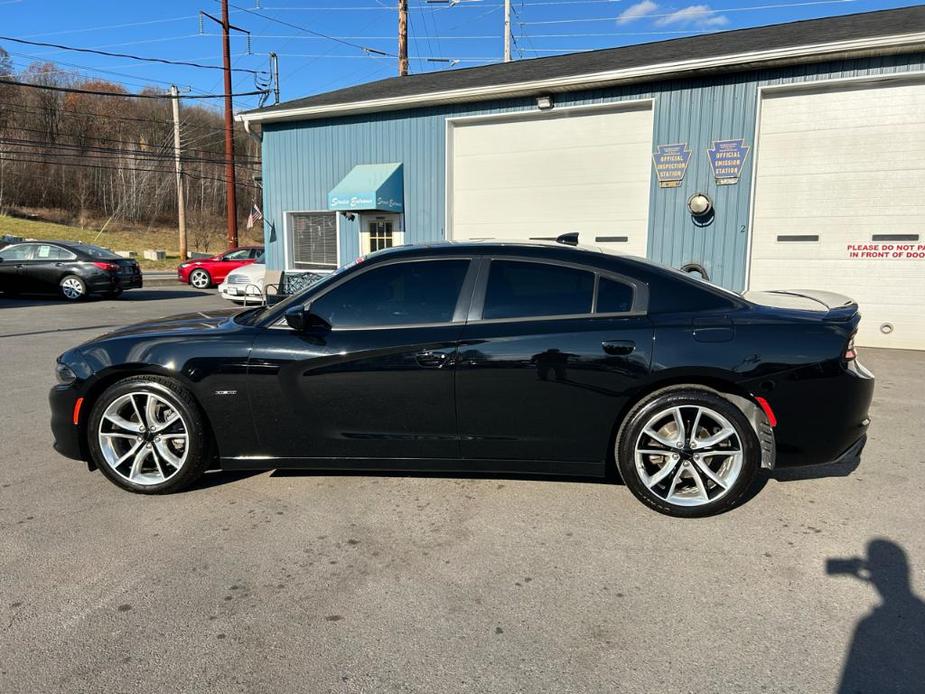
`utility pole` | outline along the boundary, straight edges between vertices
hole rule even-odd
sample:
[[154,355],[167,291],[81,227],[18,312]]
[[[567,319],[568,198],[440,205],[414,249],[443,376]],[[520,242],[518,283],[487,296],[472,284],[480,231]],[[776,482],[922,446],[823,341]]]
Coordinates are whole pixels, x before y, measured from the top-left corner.
[[204,11],[200,11],[200,17],[204,16],[220,25],[222,29],[225,105],[225,170],[227,208],[226,212],[227,220],[226,242],[229,248],[237,247],[238,241],[236,191],[234,156],[232,82],[229,31],[234,30],[250,35],[247,31],[230,24],[229,17],[228,0],[221,0],[222,11],[221,20]]
[[504,0],[504,62],[511,62],[511,0]]
[[274,52],[270,52],[269,55],[271,67],[271,73],[273,82],[274,104],[278,104],[280,101],[279,68],[278,55]]
[[181,143],[179,109],[179,91],[176,85],[171,85],[170,92],[172,99],[172,106],[174,129],[174,153],[176,173],[178,212],[179,252],[181,262],[187,260],[187,244],[185,189],[182,170],[181,153]]
[[398,5],[398,42],[399,76],[406,76],[408,72],[407,35],[407,0],[399,0]]

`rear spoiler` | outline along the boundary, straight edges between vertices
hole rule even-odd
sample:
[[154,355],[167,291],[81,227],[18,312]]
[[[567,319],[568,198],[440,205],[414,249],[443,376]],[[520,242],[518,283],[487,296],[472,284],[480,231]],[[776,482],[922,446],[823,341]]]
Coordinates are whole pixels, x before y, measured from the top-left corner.
[[826,318],[833,320],[849,320],[858,313],[858,306],[856,301],[844,295],[832,292],[816,290],[793,289],[795,290],[769,290],[757,292],[749,292],[745,294],[745,298],[761,303],[760,295],[769,295],[783,297],[793,297],[799,299],[804,299],[817,304],[818,308],[813,309],[808,303],[806,310],[813,310],[826,311]]

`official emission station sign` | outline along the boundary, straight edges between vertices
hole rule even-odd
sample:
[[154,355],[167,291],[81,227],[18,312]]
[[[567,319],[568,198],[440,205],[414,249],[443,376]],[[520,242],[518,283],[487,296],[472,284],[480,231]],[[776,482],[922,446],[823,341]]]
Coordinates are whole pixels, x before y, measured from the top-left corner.
[[717,185],[731,185],[739,183],[745,160],[751,148],[745,144],[744,139],[732,139],[730,140],[717,140],[713,142],[713,146],[707,151]]
[[653,155],[653,160],[660,188],[674,188],[679,187],[685,175],[692,152],[686,143],[658,145],[657,150]]

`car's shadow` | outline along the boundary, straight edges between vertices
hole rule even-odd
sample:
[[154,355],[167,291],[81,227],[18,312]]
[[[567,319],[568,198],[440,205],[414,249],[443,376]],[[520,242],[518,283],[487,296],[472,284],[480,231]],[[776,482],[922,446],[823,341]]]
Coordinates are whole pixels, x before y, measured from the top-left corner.
[[849,476],[857,469],[861,461],[861,454],[852,457],[839,462],[793,467],[780,467],[773,470],[760,469],[752,486],[735,506],[739,506],[747,502],[759,494],[770,481],[785,483],[818,479]]
[[79,305],[84,304],[103,303],[153,301],[177,299],[199,298],[215,294],[211,290],[184,289],[152,290],[139,289],[141,290],[128,290],[117,298],[108,298],[97,295],[91,295],[78,302],[72,302],[55,295],[25,294],[13,296],[0,294],[0,308],[13,308],[62,305],[71,304]]

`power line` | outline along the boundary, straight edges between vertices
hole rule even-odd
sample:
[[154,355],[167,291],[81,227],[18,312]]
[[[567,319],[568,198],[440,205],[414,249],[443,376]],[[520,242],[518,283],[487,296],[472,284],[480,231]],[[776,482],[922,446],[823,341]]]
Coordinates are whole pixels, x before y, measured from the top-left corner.
[[[31,83],[6,80],[0,80],[0,84],[4,84],[69,93],[77,93],[100,96],[111,97],[157,99],[166,99],[173,98],[168,95],[162,94],[155,95],[149,94],[117,93],[95,90],[88,90],[47,85],[40,85]],[[184,99],[200,99],[225,98],[225,94],[198,94],[196,95],[183,95],[178,98]],[[233,97],[267,94],[269,90],[256,90],[254,91],[232,94]]]
[[[7,161],[25,163],[42,164],[52,166],[62,166],[117,171],[160,173],[173,175],[173,171],[169,168],[165,169],[156,169],[136,167],[96,165],[76,162],[57,162],[39,159],[28,159],[5,156],[13,152],[0,153],[0,161]],[[195,179],[227,183],[225,178],[204,176],[186,172],[184,175]],[[244,187],[257,189],[260,187],[253,184],[238,182],[237,185]],[[26,153],[34,157],[37,153]]]
[[267,15],[261,13],[254,10],[230,4],[233,8],[278,24],[304,32],[312,35],[330,40],[368,53],[390,57],[397,58],[397,55],[345,40],[289,22]]
[[[161,58],[145,57],[132,54],[104,51],[98,49],[73,47],[60,44],[33,41],[9,36],[0,35],[0,40],[41,47],[61,49],[60,50],[136,60],[137,61],[189,67],[222,70],[223,66],[210,65],[188,61],[173,60]],[[233,68],[233,71],[242,72],[258,75],[266,72],[244,68]]]

